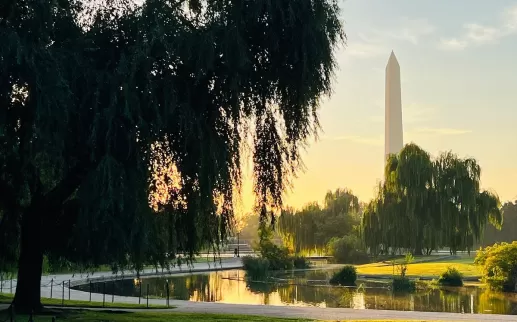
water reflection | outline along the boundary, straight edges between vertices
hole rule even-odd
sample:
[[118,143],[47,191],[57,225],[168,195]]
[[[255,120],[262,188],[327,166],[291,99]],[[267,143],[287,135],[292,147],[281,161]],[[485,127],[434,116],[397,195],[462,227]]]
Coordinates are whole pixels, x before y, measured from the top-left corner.
[[[461,288],[431,289],[420,290],[413,294],[395,295],[381,282],[357,282],[365,288],[337,288],[328,286],[326,282],[332,273],[326,269],[278,274],[266,282],[249,282],[244,279],[244,271],[227,271],[193,275],[144,279],[140,282],[132,280],[118,281],[114,283],[98,283],[92,285],[92,292],[101,292],[105,289],[108,294],[131,296],[139,296],[140,292],[144,298],[148,287],[150,296],[166,298],[168,282],[170,298],[194,301],[247,304],[261,304],[352,308],[359,309],[382,309],[410,311],[473,313],[517,314],[517,300],[516,295],[491,292],[475,286]],[[78,287],[85,291],[89,291],[89,285]]]

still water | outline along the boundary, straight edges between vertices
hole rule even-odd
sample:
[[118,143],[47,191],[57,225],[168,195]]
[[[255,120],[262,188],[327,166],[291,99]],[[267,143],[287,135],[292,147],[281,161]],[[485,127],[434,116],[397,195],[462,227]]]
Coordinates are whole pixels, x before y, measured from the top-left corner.
[[[113,282],[92,284],[92,291],[96,292],[126,296],[145,296],[149,286],[149,296],[153,298],[166,298],[168,285],[170,299],[241,304],[258,304],[325,307],[340,308],[398,310],[441,312],[497,314],[517,314],[517,295],[513,294],[495,293],[480,287],[474,286],[458,288],[427,288],[411,294],[393,294],[384,282],[357,281],[358,288],[331,287],[326,283],[334,271],[331,270],[310,270],[278,274],[266,281],[258,282],[249,282],[244,279],[245,273],[239,270],[232,270],[202,274],[142,279],[141,283],[135,280],[125,280]],[[89,292],[90,285],[84,285],[77,288]]]

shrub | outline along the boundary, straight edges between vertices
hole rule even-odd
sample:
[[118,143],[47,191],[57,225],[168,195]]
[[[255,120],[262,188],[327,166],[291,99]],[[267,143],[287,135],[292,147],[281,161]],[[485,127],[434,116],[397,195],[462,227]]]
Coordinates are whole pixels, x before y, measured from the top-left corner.
[[285,270],[293,268],[293,259],[289,256],[289,252],[287,248],[278,246],[269,240],[262,240],[259,244],[258,249],[261,257],[267,259],[269,262],[269,270]]
[[292,258],[294,268],[299,269],[305,269],[310,267],[309,261],[304,257],[302,256],[296,256]]
[[336,263],[362,264],[369,263],[369,257],[364,250],[361,249],[361,245],[360,241],[357,237],[348,235],[341,238],[334,238],[329,241],[327,248],[329,251],[329,255],[334,257],[333,258]]
[[256,257],[246,256],[242,258],[242,260],[244,269],[249,277],[254,278],[262,278],[268,275],[269,267],[270,264],[268,260],[264,258]]
[[351,286],[355,285],[355,284],[357,277],[356,269],[354,266],[348,265],[344,267],[339,271],[340,272],[335,273],[331,279],[329,281],[330,284],[334,285]]
[[415,281],[413,281],[406,277],[399,276],[395,276],[393,279],[392,284],[392,288],[394,292],[410,292],[415,291],[416,287],[416,285]]
[[495,244],[479,250],[475,259],[476,264],[483,267],[483,272],[482,281],[489,285],[491,289],[513,292],[517,292],[517,241],[510,243]]
[[452,267],[448,267],[446,271],[442,273],[437,281],[439,285],[448,286],[452,286],[456,287],[463,286],[463,274],[459,272],[456,268]]

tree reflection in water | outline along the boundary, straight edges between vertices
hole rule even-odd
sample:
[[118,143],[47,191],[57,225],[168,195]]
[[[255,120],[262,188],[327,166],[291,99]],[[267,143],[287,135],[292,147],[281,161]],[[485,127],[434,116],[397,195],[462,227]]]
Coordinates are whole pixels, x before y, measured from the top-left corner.
[[[383,283],[364,282],[366,289],[330,287],[327,282],[333,272],[321,270],[310,270],[278,274],[266,281],[245,281],[243,271],[225,271],[215,273],[143,279],[141,283],[143,297],[148,284],[150,297],[166,297],[166,281],[169,281],[170,298],[184,300],[210,302],[308,306],[401,310],[408,310],[438,312],[517,314],[517,295],[494,293],[479,287],[445,288],[429,288],[410,294],[393,294]],[[115,295],[138,296],[140,285],[132,280],[125,280],[106,284],[107,293],[115,292]],[[102,293],[103,283],[93,284],[93,291]],[[89,291],[89,285],[77,287],[84,291]]]

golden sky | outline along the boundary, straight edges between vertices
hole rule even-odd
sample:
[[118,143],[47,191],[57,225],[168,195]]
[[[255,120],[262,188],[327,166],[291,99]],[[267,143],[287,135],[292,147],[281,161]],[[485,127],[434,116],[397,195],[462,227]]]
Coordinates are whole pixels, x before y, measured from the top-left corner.
[[[327,190],[347,186],[364,202],[373,197],[374,189],[382,174],[384,146],[384,70],[391,51],[395,51],[401,67],[404,143],[414,142],[436,156],[441,151],[451,150],[462,157],[469,156],[477,159],[482,169],[482,187],[496,192],[503,201],[517,199],[517,58],[517,1],[500,0],[496,1],[468,0],[447,1],[423,0],[349,0],[341,2],[342,14],[349,43],[337,53],[339,68],[334,86],[335,95],[323,102],[320,112],[321,123],[324,131],[318,142],[312,141],[304,156],[306,171],[295,180],[293,190],[287,194],[286,203],[297,208],[310,201],[321,201]],[[243,206],[248,209],[253,203],[251,181],[248,176],[243,188]]]

